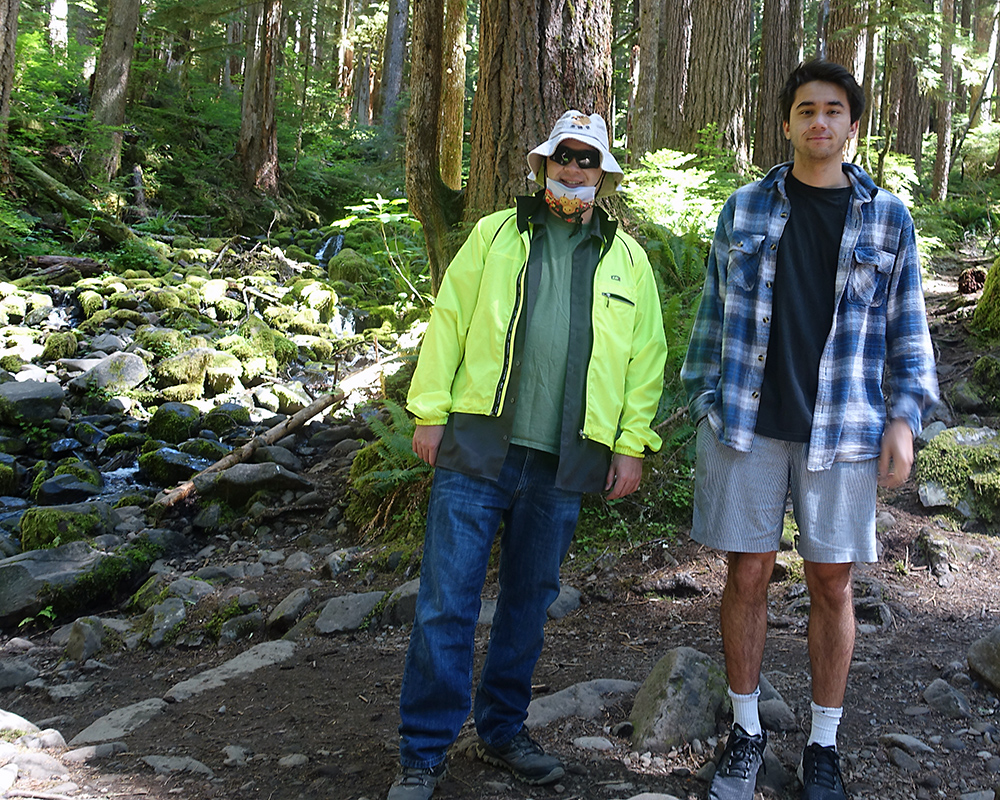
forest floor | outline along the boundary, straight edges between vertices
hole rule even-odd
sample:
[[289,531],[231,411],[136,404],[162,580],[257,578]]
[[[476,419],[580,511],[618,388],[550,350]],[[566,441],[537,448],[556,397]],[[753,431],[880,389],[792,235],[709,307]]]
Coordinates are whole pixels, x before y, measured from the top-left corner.
[[[271,800],[384,798],[397,770],[398,695],[409,628],[301,639],[292,659],[178,704],[126,737],[129,751],[111,759],[71,769],[77,797]],[[941,519],[922,509],[912,480],[899,491],[879,494],[879,509],[894,520],[880,536],[884,550],[879,562],[856,569],[858,584],[877,585],[893,613],[890,626],[858,636],[840,736],[846,782],[854,798],[954,798],[1000,784],[995,768],[1000,736],[982,737],[982,731],[1000,723],[997,698],[973,682],[963,688],[973,707],[973,719],[947,719],[927,709],[921,692],[934,679],[964,671],[967,648],[1000,623],[1000,538],[940,527]],[[564,566],[564,582],[583,591],[583,606],[550,624],[535,679],[537,696],[600,677],[642,682],[665,652],[680,645],[695,648],[723,663],[717,613],[725,576],[724,557],[692,544],[683,531],[676,541],[657,541],[613,551],[582,572],[572,557]],[[529,787],[471,757],[471,723],[450,754],[450,773],[434,796],[443,800],[624,799],[646,792],[668,793],[684,800],[706,797],[707,786],[696,774],[710,757],[715,740],[644,758],[610,730],[630,714],[631,697],[607,709],[604,720],[567,719],[534,730],[533,736],[568,764],[567,775],[554,787]],[[0,693],[0,707],[60,730],[67,740],[107,711],[165,693],[173,684],[234,657],[245,644],[222,649],[125,651],[97,656],[110,668],[88,677],[98,685],[88,696],[54,704],[38,692]],[[791,608],[802,589],[792,569],[773,583],[765,672],[798,717],[799,731],[771,735],[771,748],[790,774],[794,771],[809,727],[809,678],[805,618]],[[977,354],[967,349],[963,326],[970,306],[955,308],[957,272],[969,263],[987,264],[973,255],[940,266],[925,284],[943,388],[969,370]],[[972,563],[955,565],[955,583],[943,588],[913,544],[925,526],[983,550]],[[400,576],[362,570],[315,582],[316,598],[396,587]],[[214,780],[187,773],[159,777],[140,759],[149,754],[193,757],[213,770]],[[659,576],[687,573],[705,592],[685,597],[660,597],[642,591],[640,585],[654,572]],[[262,606],[273,605],[302,583],[290,573],[271,573],[241,583],[260,594]],[[907,733],[929,744],[932,752],[917,755],[917,766],[901,761],[880,738],[887,733]],[[224,746],[239,745],[253,755],[242,766],[225,766]],[[612,750],[580,750],[575,738],[602,735],[613,742]],[[476,642],[477,668],[485,651],[488,629],[480,626]],[[280,758],[303,753],[309,762],[295,767],[279,765]],[[799,797],[794,777],[779,798]],[[333,477],[314,473],[309,477],[319,484]]]

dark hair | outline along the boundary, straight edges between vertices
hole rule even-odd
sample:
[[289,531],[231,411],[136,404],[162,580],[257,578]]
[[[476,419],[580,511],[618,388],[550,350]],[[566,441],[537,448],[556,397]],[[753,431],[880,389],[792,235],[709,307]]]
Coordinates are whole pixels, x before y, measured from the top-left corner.
[[863,89],[859,86],[853,75],[842,65],[821,59],[814,59],[807,62],[802,62],[792,71],[780,93],[779,98],[783,122],[789,121],[792,106],[796,92],[801,86],[814,81],[819,81],[834,84],[842,88],[848,96],[852,124],[861,117],[866,103]]

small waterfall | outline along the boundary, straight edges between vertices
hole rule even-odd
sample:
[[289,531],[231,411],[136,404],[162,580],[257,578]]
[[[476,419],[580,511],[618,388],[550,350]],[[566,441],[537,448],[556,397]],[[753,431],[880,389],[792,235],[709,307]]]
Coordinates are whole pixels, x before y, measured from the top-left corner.
[[344,241],[344,234],[339,233],[329,237],[325,240],[315,256],[320,266],[325,268],[331,258],[335,256],[341,251]]

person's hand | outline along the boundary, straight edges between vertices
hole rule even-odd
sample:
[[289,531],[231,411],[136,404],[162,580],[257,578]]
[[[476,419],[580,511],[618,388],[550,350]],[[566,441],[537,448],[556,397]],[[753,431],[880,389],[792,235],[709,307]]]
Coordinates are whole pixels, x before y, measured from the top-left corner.
[[605,499],[612,500],[624,497],[632,493],[639,487],[642,475],[642,459],[637,457],[614,453],[607,476],[604,489],[609,492]]
[[889,425],[883,433],[880,456],[878,466],[878,485],[887,488],[896,488],[902,485],[909,477],[914,458],[913,451],[913,434],[907,422],[901,418],[895,418]]
[[445,431],[445,425],[436,425],[422,426],[418,425],[415,429],[412,442],[412,450],[419,458],[431,466],[435,466],[437,453]]

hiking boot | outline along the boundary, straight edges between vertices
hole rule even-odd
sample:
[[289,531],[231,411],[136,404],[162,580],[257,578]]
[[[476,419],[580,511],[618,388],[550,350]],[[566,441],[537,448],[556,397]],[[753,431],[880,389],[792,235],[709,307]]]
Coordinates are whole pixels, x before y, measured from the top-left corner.
[[537,785],[549,784],[557,780],[565,774],[564,766],[557,758],[545,755],[544,750],[528,736],[527,730],[523,728],[510,742],[498,747],[490,746],[481,739],[476,746],[476,752],[479,758],[495,766],[507,769],[513,773],[516,778],[528,784]]
[[388,793],[387,800],[430,800],[438,783],[447,772],[446,763],[442,763],[433,768],[417,768],[403,767],[399,775]]
[[709,790],[709,800],[753,800],[757,774],[762,765],[764,752],[766,745],[766,731],[752,737],[741,726],[734,724],[721,760],[718,765]]
[[813,743],[805,748],[798,772],[798,776],[803,785],[801,800],[847,800],[847,796],[842,780],[839,764],[839,754],[834,746],[826,747]]

